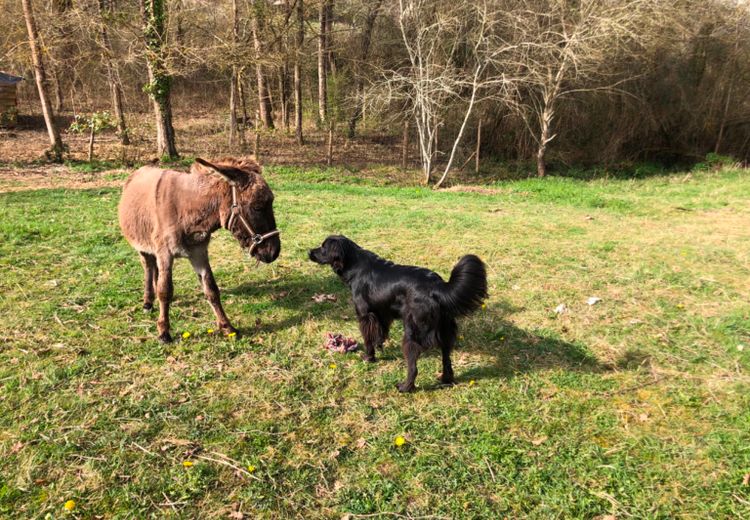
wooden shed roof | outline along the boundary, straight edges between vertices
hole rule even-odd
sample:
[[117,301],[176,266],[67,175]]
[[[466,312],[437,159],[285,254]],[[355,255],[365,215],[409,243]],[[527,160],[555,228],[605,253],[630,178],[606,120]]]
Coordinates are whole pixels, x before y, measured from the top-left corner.
[[24,78],[5,73],[0,71],[0,85],[13,85],[23,80]]

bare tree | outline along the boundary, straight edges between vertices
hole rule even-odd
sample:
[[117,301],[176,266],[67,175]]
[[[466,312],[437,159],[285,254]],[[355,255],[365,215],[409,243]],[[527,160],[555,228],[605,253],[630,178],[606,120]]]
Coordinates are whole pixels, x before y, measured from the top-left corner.
[[385,87],[387,100],[397,99],[412,110],[416,126],[424,182],[429,185],[434,164],[438,130],[449,112],[460,117],[460,126],[452,142],[449,155],[441,176],[435,186],[440,187],[446,180],[473,109],[483,96],[491,94],[496,97],[512,89],[513,81],[504,75],[498,66],[498,61],[517,47],[497,37],[500,26],[507,21],[496,11],[491,11],[487,2],[459,1],[441,3],[439,8],[430,0],[399,0],[397,17],[403,43],[408,55],[408,64],[406,68],[386,70],[384,83],[378,86],[381,90]]
[[34,67],[34,72],[40,100],[51,146],[51,155],[56,162],[61,162],[63,153],[63,143],[58,129],[54,120],[54,115],[47,92],[47,83],[45,67],[39,47],[38,40],[38,33],[34,17],[32,0],[22,0],[23,11],[28,33],[28,40]]
[[167,16],[165,0],[141,0],[141,10],[144,26],[144,35],[149,82],[145,88],[152,100],[155,115],[157,132],[157,150],[160,156],[172,159],[177,158],[178,154],[175,143],[175,135],[172,123],[171,92],[172,79],[167,68],[165,45],[165,23]]
[[549,145],[557,135],[554,131],[554,120],[560,103],[567,96],[585,91],[613,91],[621,84],[635,77],[637,73],[624,77],[608,75],[608,60],[637,43],[637,27],[647,18],[644,14],[650,0],[581,0],[574,4],[557,0],[526,0],[509,13],[513,19],[523,54],[518,61],[526,64],[517,71],[522,74],[526,97],[511,104],[512,108],[519,109],[530,128],[538,130],[532,133],[537,143],[536,163],[538,177],[546,176],[546,156]]
[[274,128],[273,111],[269,89],[263,65],[264,55],[264,47],[262,41],[262,35],[264,27],[264,12],[265,6],[258,0],[253,0],[253,12],[251,28],[255,53],[255,61],[258,99],[259,107],[259,115],[262,123],[265,127],[270,129]]
[[101,47],[102,60],[104,64],[106,73],[110,86],[111,95],[117,130],[122,145],[128,145],[130,144],[123,106],[123,92],[119,69],[115,60],[114,54],[107,27],[108,23],[108,18],[111,13],[111,7],[106,5],[106,0],[98,0],[99,43]]
[[326,123],[328,116],[328,97],[327,80],[329,68],[328,56],[329,57],[330,30],[332,7],[332,0],[321,0],[319,11],[318,59],[318,94],[319,116],[321,123]]
[[303,126],[303,114],[302,105],[303,101],[302,84],[302,74],[301,65],[305,31],[304,24],[304,7],[303,0],[297,0],[296,13],[296,21],[297,27],[295,51],[294,72],[295,110],[295,124],[297,144],[304,145]]
[[372,35],[376,20],[382,4],[382,0],[374,0],[368,4],[369,8],[365,19],[360,42],[359,54],[354,64],[355,82],[354,88],[355,104],[353,112],[349,122],[348,134],[351,139],[356,136],[356,126],[362,115],[364,102],[362,98],[364,82],[362,67],[367,63],[372,39]]

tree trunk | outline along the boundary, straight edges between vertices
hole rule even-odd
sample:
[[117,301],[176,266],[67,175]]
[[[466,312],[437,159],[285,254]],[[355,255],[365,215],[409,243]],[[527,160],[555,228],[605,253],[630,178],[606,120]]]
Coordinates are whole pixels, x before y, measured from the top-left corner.
[[326,158],[326,163],[329,167],[332,165],[333,155],[333,145],[334,127],[334,123],[332,119],[329,123],[328,134],[328,142]]
[[245,131],[247,128],[249,117],[248,117],[245,91],[243,75],[244,67],[239,67],[237,73],[238,74],[237,81],[237,95],[238,93],[240,107],[242,111],[241,138],[243,146],[245,143]]
[[540,137],[536,156],[537,168],[537,176],[541,178],[546,176],[546,153],[548,144],[555,136],[550,136],[551,124],[553,118],[554,112],[548,102],[545,102],[544,108],[540,120]]
[[122,145],[126,146],[130,144],[123,107],[123,92],[118,67],[114,61],[112,48],[107,29],[107,22],[105,18],[105,14],[108,8],[106,4],[106,0],[99,0],[98,4],[101,28],[100,32],[102,51],[102,58],[104,63],[112,97],[112,102],[117,128],[117,132]]
[[237,115],[238,109],[237,105],[238,101],[238,88],[237,67],[233,65],[231,74],[230,85],[229,118],[229,136],[228,141],[230,146],[236,145],[238,130],[238,119]]
[[302,57],[301,54],[304,43],[304,9],[303,0],[297,0],[297,29],[296,54],[294,68],[295,113],[295,123],[297,144],[301,146],[304,144],[303,130],[302,93],[301,62]]
[[89,142],[88,147],[88,161],[90,162],[93,160],[94,154],[95,127],[93,123],[94,122],[92,122],[90,130]]
[[409,134],[409,123],[406,119],[403,124],[402,148],[401,165],[402,170],[406,170],[408,162],[408,156]]
[[355,93],[356,97],[354,110],[349,122],[349,129],[348,134],[349,138],[354,138],[356,134],[356,128],[358,121],[362,118],[363,108],[363,72],[361,69],[368,60],[374,26],[380,7],[382,4],[382,0],[376,0],[372,3],[372,7],[366,18],[361,40],[361,44],[359,56],[359,62],[355,63]]
[[33,12],[32,0],[22,0],[22,5],[28,33],[29,43],[34,69],[35,78],[45,121],[51,146],[51,155],[56,162],[62,162],[63,147],[63,143],[54,120],[54,115],[47,92],[47,82],[44,64],[42,58],[38,45],[38,35]]
[[285,59],[283,64],[279,69],[279,103],[281,114],[281,118],[284,128],[288,130],[289,126],[289,98],[288,77],[289,73],[288,68],[288,64]]
[[175,135],[172,123],[171,94],[171,78],[166,67],[163,44],[165,37],[165,25],[166,13],[164,0],[141,0],[141,8],[144,21],[144,34],[146,50],[146,57],[149,79],[147,90],[152,99],[157,129],[157,151],[160,156],[171,160],[179,157],[175,143]]
[[481,139],[482,120],[481,117],[478,122],[477,131],[477,139],[475,153],[475,173],[477,174],[479,173],[480,163]]
[[321,0],[319,15],[318,59],[318,90],[319,112],[319,118],[322,125],[327,121],[328,110],[327,93],[328,55],[328,33],[327,35],[328,24],[329,4],[330,0]]
[[258,0],[254,0],[253,3],[254,10],[251,27],[255,53],[256,61],[256,75],[258,95],[259,113],[259,119],[258,124],[262,123],[265,127],[271,129],[274,127],[271,99],[268,90],[267,82],[261,62],[263,55],[263,51],[260,34],[263,28],[261,17],[261,11],[262,7],[258,5]]

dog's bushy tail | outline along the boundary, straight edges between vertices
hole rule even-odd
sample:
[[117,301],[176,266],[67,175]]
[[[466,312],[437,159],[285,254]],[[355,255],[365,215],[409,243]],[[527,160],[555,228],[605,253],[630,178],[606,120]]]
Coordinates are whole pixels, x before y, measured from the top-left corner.
[[438,294],[443,308],[454,317],[465,316],[477,310],[488,296],[487,287],[487,278],[485,264],[477,256],[469,254],[462,257],[454,267],[445,290]]

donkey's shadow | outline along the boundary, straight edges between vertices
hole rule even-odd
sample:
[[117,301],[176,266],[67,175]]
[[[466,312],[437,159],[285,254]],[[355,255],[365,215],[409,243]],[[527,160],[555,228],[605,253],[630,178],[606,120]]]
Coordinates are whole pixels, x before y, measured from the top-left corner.
[[[585,345],[566,341],[555,337],[551,333],[527,331],[518,327],[509,320],[512,315],[523,310],[505,303],[491,302],[484,308],[459,323],[459,339],[454,352],[478,353],[491,358],[491,362],[482,366],[473,366],[466,369],[456,368],[456,382],[462,382],[481,379],[510,378],[530,371],[560,368],[571,371],[588,372],[601,372],[610,369],[598,361]],[[256,328],[240,329],[241,333],[273,332],[297,325],[309,318],[339,320],[343,319],[354,320],[354,312],[349,291],[334,277],[309,278],[287,276],[280,280],[267,280],[244,284],[224,291],[229,294],[258,297],[268,294],[284,295],[273,303],[290,311],[288,317],[272,322],[263,322]],[[381,361],[402,361],[400,343],[403,332],[401,323],[396,321],[384,350],[377,355]],[[321,293],[336,295],[336,302],[316,303],[312,301],[313,295]],[[422,356],[440,356],[439,349],[431,349]]]

